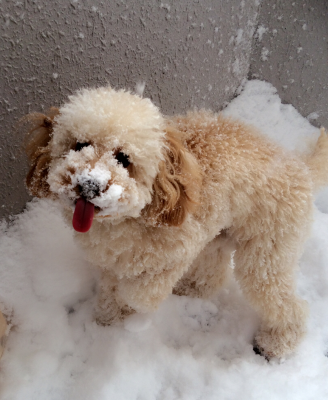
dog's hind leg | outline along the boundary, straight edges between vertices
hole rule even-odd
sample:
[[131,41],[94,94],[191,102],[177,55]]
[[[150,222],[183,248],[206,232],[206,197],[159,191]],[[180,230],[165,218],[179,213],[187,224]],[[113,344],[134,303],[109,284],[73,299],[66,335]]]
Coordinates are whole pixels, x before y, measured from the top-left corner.
[[261,318],[261,327],[255,339],[259,350],[268,357],[276,356],[282,357],[295,350],[306,330],[307,304],[296,295],[296,270],[304,243],[310,232],[313,212],[313,201],[311,176],[302,163],[292,157],[284,158],[282,153],[280,158],[276,156],[267,172],[267,176],[262,175],[257,168],[251,171],[241,180],[243,184],[235,184],[231,207],[235,213],[233,223],[227,232],[236,243],[236,251],[234,257],[235,266],[234,273],[244,294],[251,304],[258,312]]
[[307,305],[305,301],[297,297],[295,290],[295,268],[298,260],[298,251],[296,241],[296,235],[288,235],[282,231],[273,238],[272,232],[258,235],[249,240],[239,243],[234,257],[235,265],[235,275],[246,297],[254,308],[259,312],[262,320],[260,330],[255,338],[256,346],[260,352],[268,358],[276,356],[281,357],[293,351],[300,341],[305,332],[307,312]]
[[173,294],[191,296],[189,297],[209,298],[213,296],[224,283],[228,277],[229,267],[231,263],[231,255],[234,249],[226,236],[224,232],[222,234],[216,237],[201,251],[188,270],[178,282],[173,289]]

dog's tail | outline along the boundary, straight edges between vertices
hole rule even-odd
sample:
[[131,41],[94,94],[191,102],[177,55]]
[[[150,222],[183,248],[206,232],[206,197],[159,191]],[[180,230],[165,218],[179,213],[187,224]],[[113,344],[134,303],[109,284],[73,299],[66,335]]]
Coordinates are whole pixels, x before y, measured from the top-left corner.
[[314,191],[316,191],[322,187],[328,184],[328,137],[327,133],[323,127],[320,131],[321,132],[320,136],[311,154],[305,157],[305,162],[310,170],[313,182],[314,187]]

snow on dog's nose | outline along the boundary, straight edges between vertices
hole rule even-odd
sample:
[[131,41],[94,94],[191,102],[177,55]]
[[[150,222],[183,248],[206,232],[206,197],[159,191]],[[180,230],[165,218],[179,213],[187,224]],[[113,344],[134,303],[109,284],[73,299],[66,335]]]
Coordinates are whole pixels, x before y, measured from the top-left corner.
[[100,193],[105,191],[109,187],[112,176],[111,172],[104,166],[98,164],[92,169],[86,168],[80,173],[75,175],[76,185],[82,196],[89,200],[90,200],[100,195]]
[[81,193],[79,194],[87,200],[91,200],[96,197],[99,196],[101,189],[100,190],[100,185],[97,181],[90,179],[86,179],[77,185],[77,189]]

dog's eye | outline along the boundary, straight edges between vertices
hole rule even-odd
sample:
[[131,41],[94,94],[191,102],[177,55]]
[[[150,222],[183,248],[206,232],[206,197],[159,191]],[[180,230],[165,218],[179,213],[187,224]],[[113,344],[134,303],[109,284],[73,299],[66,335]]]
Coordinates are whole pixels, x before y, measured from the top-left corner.
[[122,152],[118,152],[115,156],[118,162],[118,163],[122,164],[124,168],[126,168],[130,165],[129,156],[125,154]]
[[75,146],[75,151],[79,151],[84,147],[86,147],[90,145],[90,143],[83,143],[77,142]]

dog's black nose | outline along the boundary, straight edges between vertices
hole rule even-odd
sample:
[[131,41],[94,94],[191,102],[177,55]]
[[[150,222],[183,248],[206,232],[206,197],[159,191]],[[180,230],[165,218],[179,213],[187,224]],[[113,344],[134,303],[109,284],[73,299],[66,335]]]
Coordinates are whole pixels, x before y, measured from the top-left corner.
[[78,190],[79,191],[81,196],[88,200],[90,200],[100,195],[100,190],[99,183],[95,181],[91,180],[87,180],[82,183],[81,183],[77,186]]

